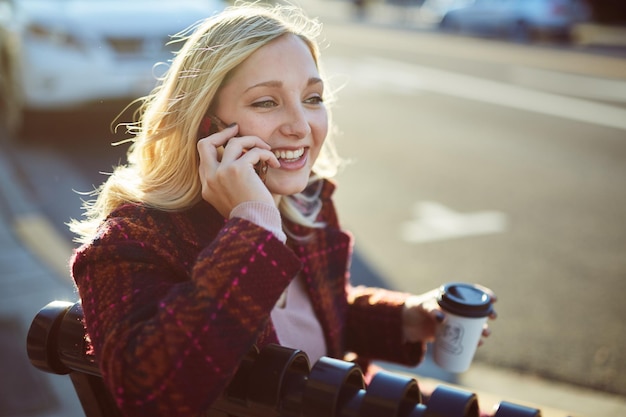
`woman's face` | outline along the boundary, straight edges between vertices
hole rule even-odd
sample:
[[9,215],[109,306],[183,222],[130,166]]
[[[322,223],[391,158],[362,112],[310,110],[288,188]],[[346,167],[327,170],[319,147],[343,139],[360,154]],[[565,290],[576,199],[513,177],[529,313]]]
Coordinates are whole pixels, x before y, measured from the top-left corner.
[[228,124],[235,122],[239,125],[239,136],[255,135],[269,144],[280,163],[280,168],[269,168],[266,179],[267,188],[275,195],[290,195],[300,192],[306,187],[313,165],[319,154],[328,130],[328,116],[323,100],[323,83],[312,55],[305,42],[295,35],[284,35],[259,49],[243,62],[234,72],[218,94],[215,115]]

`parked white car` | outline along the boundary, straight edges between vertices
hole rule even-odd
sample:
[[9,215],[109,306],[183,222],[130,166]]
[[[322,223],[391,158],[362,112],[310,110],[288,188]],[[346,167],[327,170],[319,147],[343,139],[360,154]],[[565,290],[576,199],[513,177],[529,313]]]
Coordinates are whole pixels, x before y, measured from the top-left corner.
[[468,3],[454,7],[444,13],[440,22],[440,27],[445,30],[467,33],[502,36],[519,41],[528,41],[539,35],[556,36],[566,39],[570,37],[572,29],[575,24],[591,20],[591,9],[585,0],[473,0]]
[[172,46],[165,46],[172,35],[224,8],[226,4],[218,0],[0,0],[0,108],[6,121],[15,129],[24,110],[44,110],[69,108],[92,102],[135,98],[150,91],[155,85],[155,63],[166,62],[172,58]]

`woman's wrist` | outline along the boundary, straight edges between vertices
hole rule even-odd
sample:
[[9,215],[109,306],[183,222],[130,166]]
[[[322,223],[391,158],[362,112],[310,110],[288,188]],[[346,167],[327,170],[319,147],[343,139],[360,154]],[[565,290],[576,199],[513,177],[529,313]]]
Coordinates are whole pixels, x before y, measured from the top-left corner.
[[275,237],[284,243],[286,242],[286,236],[282,229],[282,221],[280,212],[275,205],[257,201],[246,201],[236,206],[231,212],[229,218],[238,217],[245,219],[262,227],[273,233]]

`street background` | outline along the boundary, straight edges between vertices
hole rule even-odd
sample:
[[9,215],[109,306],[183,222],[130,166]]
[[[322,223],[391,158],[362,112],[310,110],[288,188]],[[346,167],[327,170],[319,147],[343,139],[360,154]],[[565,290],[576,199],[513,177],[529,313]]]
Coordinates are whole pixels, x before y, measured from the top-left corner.
[[[357,256],[353,270],[355,282],[420,293],[450,281],[479,282],[498,293],[498,319],[490,325],[494,333],[480,349],[471,371],[453,376],[439,371],[429,361],[414,370],[404,370],[504,398],[517,399],[585,416],[618,415],[626,409],[626,304],[622,299],[626,286],[626,52],[555,44],[521,45],[494,40],[448,36],[431,31],[400,8],[376,7],[364,21],[353,18],[350,2],[308,1],[301,3],[325,24],[323,61],[339,100],[334,107],[337,147],[350,163],[338,177],[337,203],[342,223],[355,235]],[[104,106],[39,116],[25,138],[4,138],[2,151],[12,177],[3,177],[3,208],[11,226],[2,239],[26,244],[29,253],[6,251],[2,257],[2,318],[11,317],[10,312],[21,310],[20,320],[5,320],[22,333],[38,309],[53,299],[76,299],[67,274],[67,256],[73,244],[64,223],[80,215],[81,192],[90,192],[123,157],[127,145],[110,146],[111,142],[125,138],[123,132],[113,135],[108,129],[112,118],[122,107]],[[58,409],[63,383],[52,387],[36,373],[24,371],[31,389],[31,404],[40,404],[38,410]],[[24,194],[28,204],[15,208],[6,189]],[[21,370],[26,362],[6,360],[1,365]],[[35,271],[25,277],[15,265],[34,265]],[[11,352],[21,352],[22,344]]]

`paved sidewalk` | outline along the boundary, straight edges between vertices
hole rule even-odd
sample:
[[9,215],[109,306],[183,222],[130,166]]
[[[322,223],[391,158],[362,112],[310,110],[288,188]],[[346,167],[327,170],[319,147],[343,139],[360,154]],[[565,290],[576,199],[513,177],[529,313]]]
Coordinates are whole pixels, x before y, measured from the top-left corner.
[[53,300],[76,300],[76,295],[68,279],[60,276],[55,272],[18,239],[16,233],[16,219],[41,219],[36,206],[31,203],[22,188],[2,143],[6,138],[0,132],[0,370],[0,417],[79,417],[83,415],[81,406],[77,399],[69,378],[46,374],[32,367],[26,355],[26,334],[33,318],[40,308]]

